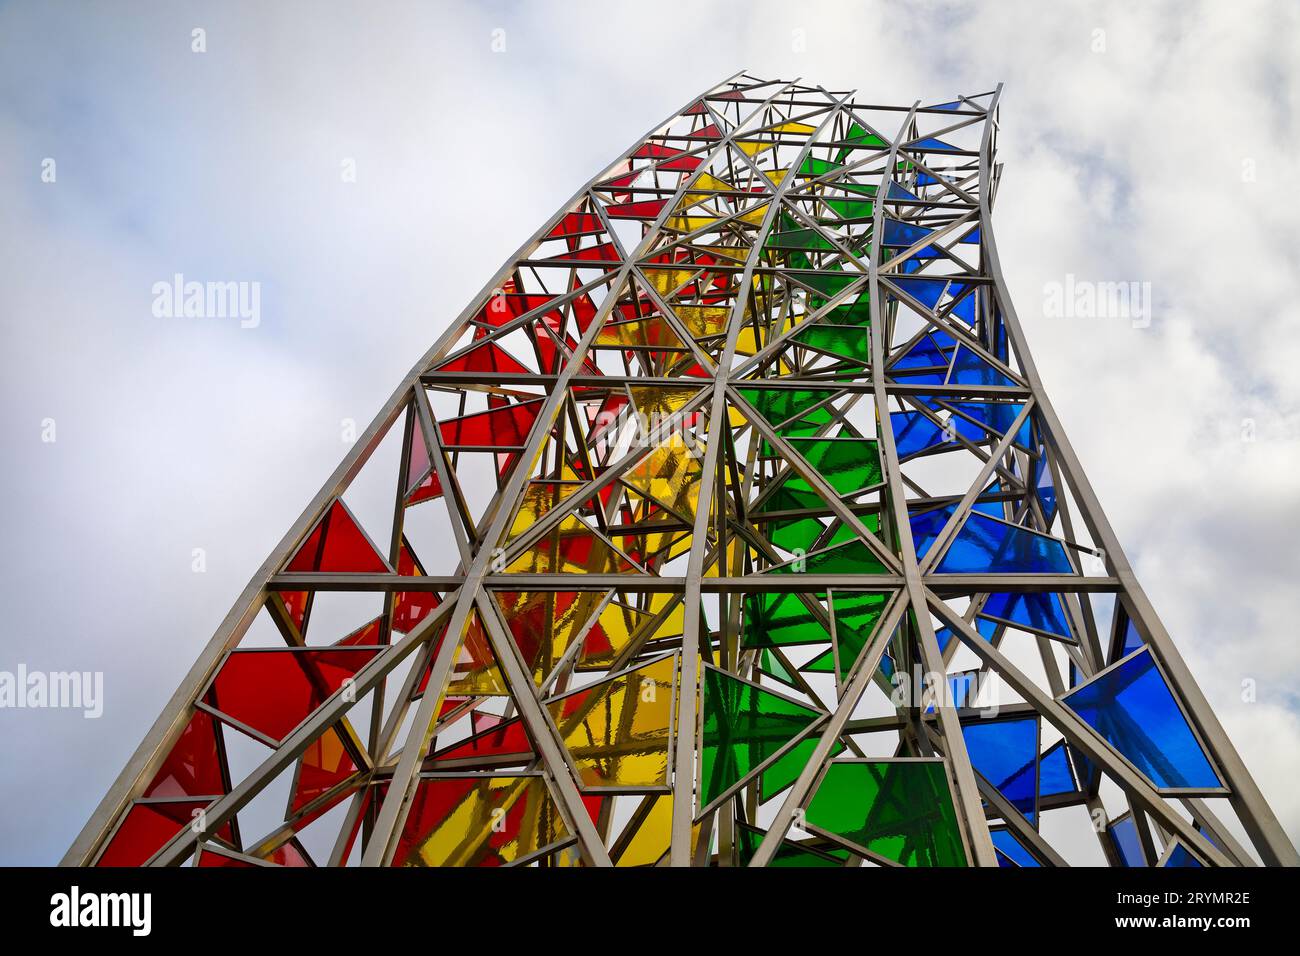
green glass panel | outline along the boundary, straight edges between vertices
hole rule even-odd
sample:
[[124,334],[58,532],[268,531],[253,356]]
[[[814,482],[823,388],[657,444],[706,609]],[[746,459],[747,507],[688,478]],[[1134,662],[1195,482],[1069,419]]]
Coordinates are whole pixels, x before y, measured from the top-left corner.
[[[771,799],[793,784],[809,760],[817,743],[817,734],[799,742],[764,770],[760,777],[760,802],[765,802]],[[836,757],[846,749],[844,744],[837,739],[831,750],[830,757]]]
[[869,362],[871,345],[866,323],[862,326],[843,326],[824,324],[819,322],[800,331],[793,336],[794,341],[804,345],[863,363]]
[[872,217],[874,212],[874,203],[870,201],[828,198],[823,201],[831,209],[842,219],[852,220],[861,219],[868,219]]
[[800,228],[773,233],[769,236],[765,244],[766,248],[810,249],[815,250],[827,250],[834,251],[835,245],[814,229],[806,228]]
[[870,305],[869,296],[864,292],[854,302],[841,304],[834,307],[823,317],[821,321],[854,326],[869,327],[870,313]]
[[869,133],[858,124],[853,123],[843,141],[856,144],[842,147],[836,157],[838,163],[843,164],[853,150],[864,147],[879,148],[888,148],[888,144],[878,136]]
[[[738,390],[741,396],[762,415],[765,420],[775,426],[805,412],[812,407],[834,395],[836,391],[829,389],[808,389],[804,390],[743,387]],[[830,416],[828,411],[824,410],[827,421]]]
[[772,573],[795,574],[808,572],[820,574],[886,574],[886,568],[862,540],[854,540],[826,550],[807,555],[803,560],[803,570],[796,570],[792,563],[773,569]]
[[796,272],[789,274],[796,280],[828,298],[834,297],[850,284],[862,278],[862,274],[857,272],[848,272],[827,270],[819,272]]
[[875,196],[878,190],[877,184],[865,184],[853,183],[845,181],[838,181],[833,184],[834,188],[862,195]]
[[[789,840],[783,840],[769,863],[773,867],[841,867],[850,856],[849,851],[840,848],[812,849]],[[747,867],[755,855],[766,833],[760,829],[740,822],[736,831],[736,843],[740,864]]]
[[820,716],[819,712],[712,668],[705,668],[702,693],[702,713],[701,802],[706,805],[749,776],[765,761],[786,746]]
[[744,607],[744,625],[742,629],[742,644],[751,647],[787,646],[816,643],[830,640],[830,633],[814,616],[796,593],[764,593],[746,595]]
[[[846,680],[849,672],[858,659],[871,636],[888,600],[889,594],[873,592],[837,592],[831,597],[836,621],[836,638],[839,644],[840,661],[839,680]],[[798,669],[804,672],[819,673],[835,673],[834,649],[828,649]]]
[[806,819],[811,825],[841,837],[876,854],[907,866],[965,866],[966,859],[943,763],[937,760],[880,761],[848,761],[831,764],[806,810]]
[[812,518],[803,518],[784,521],[769,522],[766,527],[766,533],[769,540],[777,547],[787,551],[801,550],[807,553],[824,530],[824,526],[818,521]]
[[[883,476],[877,445],[874,440],[859,438],[807,438],[793,437],[787,440],[797,453],[816,469],[839,494],[846,495],[880,483]],[[795,490],[812,490],[803,479],[795,477],[786,482]]]
[[834,662],[834,650],[829,648],[799,668],[800,672],[815,673],[834,673],[835,669]]
[[832,597],[841,668],[840,678],[844,679],[861,654],[885,608],[889,594],[874,592],[837,592]]
[[841,168],[843,164],[815,158],[810,156],[804,158],[797,175],[812,177],[819,177]]
[[767,674],[789,685],[795,685],[795,678],[784,665],[777,656],[769,650],[763,650],[761,656],[760,669]]

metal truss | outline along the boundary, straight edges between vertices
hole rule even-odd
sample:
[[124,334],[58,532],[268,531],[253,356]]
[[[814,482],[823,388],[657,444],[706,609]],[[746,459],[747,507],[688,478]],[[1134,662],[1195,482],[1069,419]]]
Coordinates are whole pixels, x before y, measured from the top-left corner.
[[1143,593],[1043,390],[1003,280],[991,225],[1000,90],[929,106],[886,107],[818,87],[737,74],[665,119],[583,187],[508,261],[412,370],[250,583],[63,861],[69,865],[792,865],[1065,865],[1096,844],[1111,865],[1294,865],[1300,861]]

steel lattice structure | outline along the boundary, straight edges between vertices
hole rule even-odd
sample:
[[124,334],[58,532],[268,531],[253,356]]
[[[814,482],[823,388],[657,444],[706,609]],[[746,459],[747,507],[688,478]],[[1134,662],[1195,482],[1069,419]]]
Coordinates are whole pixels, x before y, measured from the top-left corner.
[[[1056,816],[1114,865],[1237,865],[1253,861],[1224,820],[1235,816],[1265,864],[1297,864],[1297,856],[1136,581],[1041,385],[1000,272],[991,224],[999,90],[932,106],[885,107],[817,87],[738,74],[674,113],[582,188],[506,264],[413,369],[253,579],[64,860],[65,864],[136,865],[1065,865],[1071,847],[1046,840],[1040,821]],[[996,714],[956,691],[990,686],[1002,690]],[[235,772],[236,749],[255,753]]]

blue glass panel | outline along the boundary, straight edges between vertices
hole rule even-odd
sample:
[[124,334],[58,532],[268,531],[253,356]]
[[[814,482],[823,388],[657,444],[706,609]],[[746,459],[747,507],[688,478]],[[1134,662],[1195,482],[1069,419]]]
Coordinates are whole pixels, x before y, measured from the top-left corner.
[[975,352],[964,347],[958,349],[952,367],[950,382],[960,384],[978,384],[1000,386],[1015,386],[1015,382],[1003,373],[995,368]]
[[980,227],[977,227],[960,239],[959,242],[969,244],[978,244],[980,241]]
[[915,550],[918,557],[923,557],[956,508],[954,503],[941,508],[919,514],[911,515],[910,521]]
[[904,355],[899,358],[890,366],[892,370],[911,368],[925,368],[939,366],[947,366],[949,362],[948,352],[955,346],[955,342],[948,333],[935,330],[924,335],[913,344]]
[[1040,867],[1041,865],[1021,844],[1017,838],[1009,830],[1003,829],[990,830],[990,832],[995,848],[1015,865],[1022,867]]
[[[907,248],[931,235],[931,230],[886,217],[884,221],[883,245],[887,247]],[[943,254],[935,246],[931,245],[923,248],[912,254],[918,258],[930,258],[939,257]]]
[[1027,592],[1023,593],[996,593],[989,596],[980,614],[1072,640],[1067,624],[1064,606],[1058,593]]
[[947,279],[939,279],[899,278],[893,280],[896,285],[910,296],[931,309],[937,305],[947,284]]
[[[950,402],[951,406],[1000,435],[1005,434],[1012,426],[1023,409],[1023,403],[971,402]],[[976,442],[989,440],[990,436],[984,428],[964,418],[955,418],[957,432],[972,441]],[[1027,418],[1015,435],[1014,442],[1027,451],[1031,450],[1031,440],[1030,419]]]
[[1050,524],[1056,514],[1056,502],[1057,498],[1051,471],[1047,464],[1044,449],[1040,449],[1040,456],[1035,465],[1036,481],[1036,493],[1045,519]]
[[972,512],[953,540],[936,569],[940,573],[1071,573],[1071,568],[1061,542],[994,519],[977,512]]
[[955,111],[961,109],[962,105],[961,101],[953,101],[946,103],[937,105],[931,108],[936,110]]
[[969,324],[974,324],[975,318],[976,296],[972,293],[964,296],[958,304],[951,309],[951,315],[958,317],[962,319]]
[[1000,791],[1022,812],[1034,812],[1035,773],[1034,769],[1038,752],[1038,723],[1035,717],[1010,720],[977,720],[963,724],[963,734],[972,766]]
[[1079,789],[1070,766],[1064,741],[1060,741],[1045,752],[1040,759],[1039,782],[1039,794],[1045,796],[1072,793]]
[[891,218],[887,217],[884,220],[884,238],[883,242],[884,246],[908,247],[931,235],[932,231]]
[[1110,836],[1124,866],[1129,867],[1140,867],[1147,866],[1142,850],[1135,822],[1130,814],[1109,827]]
[[1144,642],[1134,623],[1131,619],[1127,621],[1126,629],[1124,633],[1123,645],[1119,653],[1119,658],[1123,658],[1143,646]]
[[908,145],[907,149],[934,152],[955,152],[959,151],[957,147],[932,137],[927,137]]
[[887,650],[882,656],[879,666],[880,672],[884,674],[887,678],[891,678],[895,670],[894,662],[891,654]]
[[888,191],[888,199],[907,199],[919,201],[919,197],[896,182],[891,182]]
[[941,651],[946,651],[947,646],[955,639],[955,636],[950,628],[946,626],[934,632]]
[[891,425],[894,431],[897,453],[900,458],[945,444],[943,428],[919,412],[895,412],[890,415]]
[[1208,789],[1221,787],[1221,782],[1196,739],[1148,649],[1144,649],[1066,694],[1062,700],[1159,788]]
[[1175,847],[1165,864],[1166,867],[1193,868],[1202,868],[1203,866],[1187,849],[1180,841]]

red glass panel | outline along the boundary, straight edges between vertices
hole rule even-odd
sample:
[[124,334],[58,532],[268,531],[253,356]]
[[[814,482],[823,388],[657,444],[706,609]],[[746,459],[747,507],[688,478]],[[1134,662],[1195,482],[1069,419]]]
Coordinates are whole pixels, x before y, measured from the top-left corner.
[[290,617],[301,634],[303,629],[308,602],[309,592],[303,591],[280,591],[280,596]]
[[521,755],[527,757],[533,756],[533,747],[525,727],[520,718],[514,718],[497,726],[480,731],[476,730],[474,735],[434,754],[434,760],[475,758],[480,759],[491,757]]
[[592,213],[570,212],[547,234],[547,238],[555,238],[603,231],[603,227],[598,216]]
[[[167,842],[184,827],[189,826],[194,818],[194,812],[207,806],[210,801],[185,801],[158,803],[134,802],[95,866],[100,867],[133,867],[143,865]],[[231,827],[227,824],[217,832],[224,839],[233,842]]]
[[379,643],[381,617],[376,617],[351,633],[335,642],[332,646],[342,647],[349,646],[373,646]]
[[623,218],[648,220],[656,218],[662,211],[667,200],[648,200],[608,206],[607,212],[611,218]]
[[664,171],[677,171],[694,172],[703,162],[703,158],[694,156],[684,156],[661,164],[658,168]]
[[654,143],[645,143],[633,154],[635,158],[668,158],[682,155],[683,150],[662,144]]
[[310,745],[301,758],[295,789],[290,806],[290,813],[295,812],[340,784],[354,773],[357,768],[337,731],[332,728]]
[[611,243],[601,243],[573,252],[567,252],[559,255],[548,257],[548,261],[568,261],[572,260],[591,261],[608,261],[617,262],[619,259],[616,247]]
[[348,647],[301,650],[234,650],[223,664],[206,698],[208,705],[276,741],[280,741],[377,654],[377,649]]
[[210,797],[227,793],[222,777],[217,737],[217,725],[211,715],[201,711],[196,711],[173,747],[156,776],[144,792],[144,797]]
[[447,420],[440,424],[443,446],[450,450],[478,447],[501,449],[506,448],[521,448],[525,446],[529,432],[541,409],[542,398]]
[[[436,592],[426,591],[397,592],[394,600],[392,629],[400,633],[409,633],[430,613],[440,605],[441,601]],[[399,553],[398,570],[399,575],[408,576],[423,576],[424,572],[403,538]]]
[[286,566],[284,571],[292,573],[314,572],[337,573],[381,573],[390,571],[387,564],[362,531],[340,500],[336,499],[326,514]]
[[287,867],[311,867],[310,863],[296,845],[292,843],[286,843],[265,857],[269,861]]
[[407,495],[406,502],[408,506],[439,497],[443,494],[437,474],[431,471],[414,491]]
[[517,374],[527,374],[531,371],[494,342],[489,341],[438,367],[439,371],[458,372],[499,372]]

